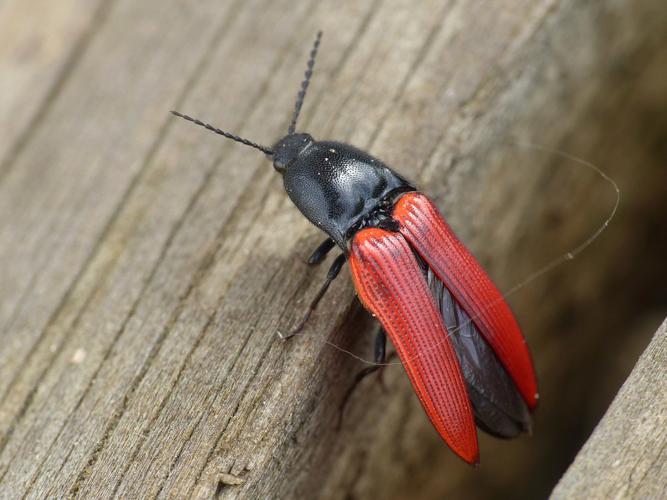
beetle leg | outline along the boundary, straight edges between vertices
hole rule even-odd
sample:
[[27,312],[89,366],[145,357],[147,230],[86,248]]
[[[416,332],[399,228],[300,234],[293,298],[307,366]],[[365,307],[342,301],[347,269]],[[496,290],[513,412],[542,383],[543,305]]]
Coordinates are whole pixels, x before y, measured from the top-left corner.
[[387,339],[386,332],[381,327],[375,338],[374,345],[374,364],[363,369],[357,373],[352,384],[348,389],[343,399],[339,408],[339,418],[337,428],[340,428],[345,408],[352,394],[361,381],[369,375],[382,368],[385,366],[386,356],[386,343]]
[[307,309],[301,321],[285,336],[281,332],[277,332],[281,339],[286,340],[290,338],[301,331],[322,298],[328,289],[331,283],[338,275],[346,259],[345,255],[341,253],[333,262],[327,274],[325,281]]
[[335,245],[334,239],[328,238],[318,246],[308,259],[307,263],[312,266],[318,264],[325,258],[328,253]]

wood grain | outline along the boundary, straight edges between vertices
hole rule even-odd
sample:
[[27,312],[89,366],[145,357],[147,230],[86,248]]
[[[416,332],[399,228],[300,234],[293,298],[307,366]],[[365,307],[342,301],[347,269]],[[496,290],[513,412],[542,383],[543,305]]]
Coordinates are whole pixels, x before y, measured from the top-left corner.
[[3,76],[0,97],[0,135],[3,139],[0,143],[0,176],[2,176],[47,112],[78,62],[93,33],[105,20],[107,9],[102,1],[67,0],[57,3],[41,0],[26,2],[19,0],[9,0],[0,4],[0,72]]
[[552,498],[664,498],[667,492],[667,320],[657,331],[651,343],[642,355],[630,376],[626,381],[604,417],[553,492]]
[[[649,109],[664,109],[664,94],[654,91],[665,67],[665,14],[657,1],[599,3],[567,1],[423,2],[376,0],[371,2],[179,1],[38,2],[6,2],[0,10],[0,26],[19,25],[34,34],[44,30],[49,56],[27,58],[20,69],[1,51],[8,89],[0,98],[0,422],[0,496],[299,498],[437,497],[487,491],[545,491],[543,486],[519,482],[529,469],[545,485],[563,471],[544,468],[555,442],[548,431],[517,443],[482,441],[482,473],[459,464],[436,438],[398,366],[387,368],[388,395],[369,381],[352,401],[340,432],[336,431],[339,402],[361,363],[326,342],[360,354],[369,352],[375,325],[361,310],[347,275],[336,282],[303,335],[283,344],[274,334],[295,322],[323,279],[327,269],[306,269],[305,259],[322,237],[290,204],[273,169],[261,155],[168,116],[175,108],[267,145],[286,130],[308,50],[318,28],[326,34],[298,129],[365,147],[433,192],[451,222],[506,289],[591,230],[610,208],[609,190],[580,169],[555,168],[554,155],[530,155],[480,162],[476,153],[495,140],[527,139],[577,152],[605,164],[606,170],[625,179],[627,160],[643,167],[632,173],[650,187],[627,198],[632,207],[663,199],[659,155],[647,146],[664,132],[659,120],[631,134],[616,120],[645,120]],[[556,365],[566,346],[551,323],[578,289],[581,300],[604,285],[630,231],[639,219],[628,216],[618,220],[621,229],[572,282],[548,282],[514,299],[546,381],[545,427],[568,368]],[[0,31],[8,55],[29,44],[22,31]],[[63,8],[34,29],[26,12]],[[551,287],[549,312],[531,314],[544,299],[545,287]],[[590,353],[601,332],[582,342],[582,353]],[[513,172],[528,157],[531,168]],[[572,223],[547,226],[553,218]],[[571,203],[558,196],[567,187]]]

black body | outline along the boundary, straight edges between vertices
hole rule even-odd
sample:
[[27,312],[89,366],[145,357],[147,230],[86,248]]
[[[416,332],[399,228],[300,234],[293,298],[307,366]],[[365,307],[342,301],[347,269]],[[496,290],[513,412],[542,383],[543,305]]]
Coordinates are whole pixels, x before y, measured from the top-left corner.
[[283,174],[284,186],[290,198],[305,217],[326,233],[347,254],[347,242],[358,229],[370,225],[376,225],[390,217],[390,208],[398,194],[416,190],[412,184],[376,158],[350,145],[329,141],[315,141],[309,134],[293,134],[281,139],[274,148],[274,167]]

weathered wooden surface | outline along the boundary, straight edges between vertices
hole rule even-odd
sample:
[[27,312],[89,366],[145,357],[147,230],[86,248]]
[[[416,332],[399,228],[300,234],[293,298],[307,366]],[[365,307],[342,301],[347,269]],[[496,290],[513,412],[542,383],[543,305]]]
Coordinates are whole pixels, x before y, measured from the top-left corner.
[[[16,2],[0,4],[0,30],[4,86],[0,98],[0,409],[0,496],[181,496],[259,498],[429,497],[548,491],[570,456],[560,451],[569,426],[595,420],[612,387],[589,409],[580,405],[590,395],[567,390],[610,330],[638,313],[623,301],[642,285],[623,263],[652,260],[643,246],[646,214],[664,213],[664,166],[656,144],[664,137],[665,12],[661,1],[580,2],[576,1],[422,2],[377,0],[372,2],[208,1]],[[608,189],[582,169],[557,167],[549,155],[515,155],[509,164],[476,161],[474,151],[493,140],[510,136],[568,149],[594,161],[626,183],[625,209],[608,235],[571,267],[512,299],[531,342],[542,381],[542,398],[534,438],[508,443],[482,438],[482,468],[474,471],[454,460],[429,426],[399,367],[386,369],[390,395],[367,382],[350,404],[342,431],[335,432],[338,404],[361,363],[324,343],[325,339],[358,353],[367,352],[375,326],[360,310],[347,276],[336,282],[305,334],[286,345],[276,340],[275,331],[295,322],[327,270],[307,270],[303,260],[321,238],[288,202],[277,176],[261,155],[168,117],[169,108],[185,111],[261,142],[271,142],[285,130],[312,36],[320,27],[326,35],[300,125],[318,137],[349,141],[368,149],[433,191],[451,222],[506,288],[591,231],[611,205]],[[639,352],[643,341],[614,336],[607,347]],[[36,11],[54,22],[36,26]],[[591,363],[600,369],[607,358],[599,355]]]
[[659,329],[597,428],[553,492],[553,499],[588,498],[665,498],[667,494],[667,319]]
[[8,166],[20,152],[35,125],[40,121],[54,101],[88,44],[94,31],[106,16],[107,6],[99,0],[65,0],[56,4],[47,0],[7,0],[0,5],[0,72],[2,76],[0,98],[0,171]]

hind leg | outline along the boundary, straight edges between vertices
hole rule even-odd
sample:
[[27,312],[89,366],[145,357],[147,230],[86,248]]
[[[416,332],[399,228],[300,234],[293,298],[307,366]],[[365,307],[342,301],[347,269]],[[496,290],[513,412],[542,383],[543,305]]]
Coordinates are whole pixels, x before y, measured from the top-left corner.
[[286,340],[290,338],[301,331],[313,312],[333,281],[338,275],[345,262],[346,258],[344,254],[340,254],[333,262],[327,274],[325,281],[316,295],[311,302],[300,322],[286,335],[279,332],[278,333],[281,339]]
[[363,379],[384,367],[386,359],[386,333],[382,327],[375,337],[374,346],[374,364],[363,369],[357,373],[352,384],[348,389],[342,400],[339,410],[339,415],[338,428],[340,428],[345,408],[352,394]]

